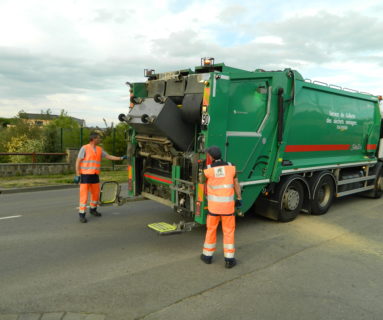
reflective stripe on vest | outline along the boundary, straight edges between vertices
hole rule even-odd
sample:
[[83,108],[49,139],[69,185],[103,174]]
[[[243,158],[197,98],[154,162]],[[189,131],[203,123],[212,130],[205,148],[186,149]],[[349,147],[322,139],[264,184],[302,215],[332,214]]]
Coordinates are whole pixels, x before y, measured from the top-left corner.
[[[98,170],[101,168],[99,166],[95,167],[97,166],[93,167],[91,166],[87,167],[81,166],[80,169],[87,170],[92,170],[90,169]],[[83,171],[82,173],[84,174]]]
[[224,166],[209,167],[204,170],[205,175],[207,178],[207,191],[208,209],[210,213],[215,214],[221,215],[233,214],[235,209],[234,206],[235,205],[234,198],[234,187],[235,167],[231,165],[222,165]]
[[85,151],[85,155],[84,159],[81,160],[80,165],[80,174],[98,174],[100,173],[102,154],[102,148],[96,145],[95,150],[92,145],[88,144],[84,146]]
[[214,190],[221,189],[222,189],[234,188],[234,185],[232,184],[222,184],[224,185],[208,186],[208,187]]
[[221,196],[209,195],[208,194],[207,199],[211,201],[224,203],[234,201],[234,195],[232,196]]
[[82,163],[92,163],[101,164],[101,162],[100,161],[92,160],[86,160],[88,161],[82,160]]

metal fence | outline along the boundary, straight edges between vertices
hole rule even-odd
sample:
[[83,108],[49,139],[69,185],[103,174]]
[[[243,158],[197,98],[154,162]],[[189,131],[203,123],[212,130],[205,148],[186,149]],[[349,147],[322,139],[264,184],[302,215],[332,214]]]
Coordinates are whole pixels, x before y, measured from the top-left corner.
[[[92,132],[96,132],[100,134],[102,138],[101,146],[108,154],[120,156],[126,154],[127,142],[126,140],[128,129],[120,126],[119,127],[105,128],[106,129],[81,127],[82,128],[61,128],[43,127],[40,131],[34,132],[30,139],[36,141],[41,141],[37,148],[27,146],[24,148],[9,150],[4,148],[7,142],[13,136],[7,136],[0,144],[0,163],[9,163],[30,162],[30,158],[33,163],[40,162],[60,162],[68,149],[78,149],[89,142],[89,137]],[[114,167],[114,161],[109,164]]]
[[103,139],[103,146],[105,150],[109,153],[114,154],[122,149],[126,149],[126,137],[127,131],[123,131],[123,139],[121,136],[121,132],[119,132],[114,128],[110,128],[106,130],[96,130],[89,128],[82,128],[74,129],[61,128],[57,129],[57,136],[56,145],[59,146],[60,151],[63,152],[69,148],[79,148],[85,144],[87,144],[89,140],[89,136],[91,132],[95,131],[99,133]]

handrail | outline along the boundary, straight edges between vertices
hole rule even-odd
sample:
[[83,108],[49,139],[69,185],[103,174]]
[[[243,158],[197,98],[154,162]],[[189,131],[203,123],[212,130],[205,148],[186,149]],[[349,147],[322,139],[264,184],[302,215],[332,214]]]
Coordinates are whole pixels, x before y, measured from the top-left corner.
[[326,86],[328,86],[328,84],[324,82],[320,81],[316,81],[318,80],[314,81],[313,80],[313,84],[318,84]]
[[344,88],[338,85],[333,84],[329,84],[321,81],[314,81],[310,79],[304,79],[304,82],[321,85],[325,86],[330,88],[337,89],[353,93],[357,93],[362,94],[374,96],[374,95],[368,92],[364,92],[348,88]]
[[258,134],[262,134],[262,130],[263,130],[268,119],[270,115],[271,105],[272,85],[268,89],[268,94],[267,109],[266,114],[260,126],[257,131]]

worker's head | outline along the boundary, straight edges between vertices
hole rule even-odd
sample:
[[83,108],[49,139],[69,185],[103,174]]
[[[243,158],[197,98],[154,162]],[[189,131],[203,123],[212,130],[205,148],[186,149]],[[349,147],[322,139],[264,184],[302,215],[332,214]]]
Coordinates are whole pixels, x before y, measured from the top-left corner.
[[208,157],[210,156],[212,160],[216,160],[221,159],[221,151],[219,147],[217,146],[209,146],[205,151]]
[[100,134],[96,132],[92,132],[91,134],[90,132],[89,138],[89,142],[92,142],[96,144],[100,143],[101,139],[101,138]]

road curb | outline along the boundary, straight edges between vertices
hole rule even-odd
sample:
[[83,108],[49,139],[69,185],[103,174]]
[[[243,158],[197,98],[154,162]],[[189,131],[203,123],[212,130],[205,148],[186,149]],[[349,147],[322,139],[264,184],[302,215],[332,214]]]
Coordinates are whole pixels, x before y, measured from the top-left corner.
[[0,189],[0,194],[10,194],[14,193],[31,192],[43,191],[54,190],[67,189],[76,188],[80,187],[77,185],[54,185],[50,186],[37,186],[33,187],[17,188],[4,189]]

